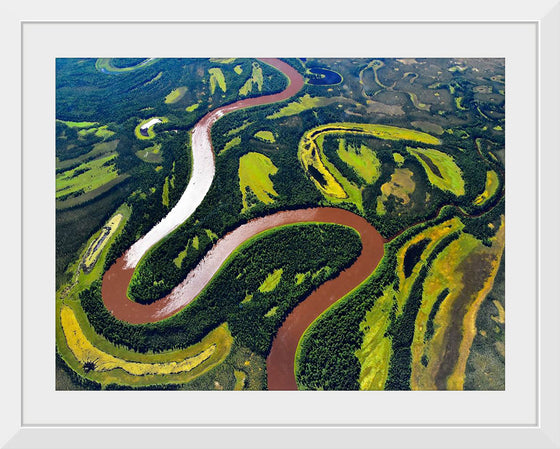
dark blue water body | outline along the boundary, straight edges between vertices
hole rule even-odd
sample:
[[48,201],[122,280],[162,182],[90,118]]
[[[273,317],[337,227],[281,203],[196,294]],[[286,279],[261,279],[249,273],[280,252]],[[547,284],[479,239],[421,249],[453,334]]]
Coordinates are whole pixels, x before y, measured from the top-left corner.
[[312,75],[306,74],[306,83],[314,85],[332,85],[339,84],[342,80],[342,76],[336,72],[323,68],[310,68],[309,71]]

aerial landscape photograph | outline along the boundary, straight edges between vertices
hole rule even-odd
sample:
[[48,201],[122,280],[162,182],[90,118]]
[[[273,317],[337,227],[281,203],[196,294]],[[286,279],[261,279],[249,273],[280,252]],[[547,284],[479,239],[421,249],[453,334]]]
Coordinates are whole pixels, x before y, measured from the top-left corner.
[[375,58],[365,58],[57,58],[55,120],[56,294],[55,321],[56,390],[505,390],[505,60],[501,58]]

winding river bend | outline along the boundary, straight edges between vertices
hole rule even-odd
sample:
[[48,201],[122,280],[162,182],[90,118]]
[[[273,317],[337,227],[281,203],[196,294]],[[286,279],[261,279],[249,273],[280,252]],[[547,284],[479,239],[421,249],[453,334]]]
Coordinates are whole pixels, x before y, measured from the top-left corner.
[[135,268],[142,257],[150,248],[180,225],[197,209],[211,186],[215,171],[213,150],[210,135],[211,126],[223,115],[238,109],[280,101],[295,95],[303,85],[303,77],[288,64],[276,59],[261,59],[266,63],[282,71],[290,80],[289,86],[281,93],[243,100],[220,108],[207,114],[195,125],[192,134],[193,165],[191,179],[182,197],[169,214],[119,258],[103,276],[102,295],[105,306],[117,319],[137,324],[159,321],[171,316],[185,307],[201,292],[231,253],[242,243],[263,231],[287,224],[310,222],[334,223],[351,227],[359,233],[362,241],[362,252],[353,265],[331,280],[323,284],[293,310],[280,328],[273,342],[271,351],[267,360],[268,386],[270,390],[297,390],[294,372],[294,359],[297,345],[303,333],[312,321],[337,300],[356,287],[372,273],[383,256],[383,239],[374,227],[361,217],[346,210],[328,207],[283,211],[249,221],[222,237],[204,258],[170,294],[148,305],[143,305],[129,300],[126,293]]

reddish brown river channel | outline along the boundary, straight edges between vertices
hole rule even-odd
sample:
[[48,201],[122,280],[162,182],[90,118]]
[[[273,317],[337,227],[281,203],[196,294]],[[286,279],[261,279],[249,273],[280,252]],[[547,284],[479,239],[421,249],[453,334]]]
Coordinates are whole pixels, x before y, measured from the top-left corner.
[[[361,217],[348,211],[335,208],[313,208],[278,212],[269,216],[258,218],[240,226],[220,239],[197,266],[170,294],[148,305],[139,304],[128,299],[127,290],[135,268],[126,265],[127,252],[117,260],[103,276],[102,295],[105,306],[117,319],[137,324],[160,321],[173,315],[189,304],[206,286],[228,257],[239,245],[263,231],[284,225],[308,222],[334,223],[351,227],[360,234],[363,248],[361,253],[354,263],[335,278],[323,284],[293,310],[281,326],[274,340],[267,360],[268,390],[297,390],[294,372],[294,358],[298,343],[306,328],[329,306],[356,287],[374,271],[383,255],[383,239],[374,227]],[[244,100],[222,107],[223,113],[247,107],[279,101],[289,98],[299,91],[303,84],[303,79],[293,68],[279,60],[262,60],[280,70],[291,80],[288,87],[282,93]],[[211,125],[216,120],[207,120],[205,115],[196,126],[207,123],[205,130],[209,135]]]

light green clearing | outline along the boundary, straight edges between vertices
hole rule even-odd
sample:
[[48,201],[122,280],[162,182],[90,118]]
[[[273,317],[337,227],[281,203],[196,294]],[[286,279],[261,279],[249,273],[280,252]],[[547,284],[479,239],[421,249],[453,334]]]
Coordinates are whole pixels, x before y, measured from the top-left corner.
[[199,239],[197,235],[195,235],[192,240],[192,245],[197,251],[199,248]]
[[164,102],[167,104],[172,104],[178,102],[185,95],[187,91],[187,87],[186,86],[182,86],[175,89],[168,94],[165,98]]
[[200,105],[200,103],[196,103],[186,107],[185,111],[186,110],[188,112],[192,112],[197,109]]
[[251,76],[244,84],[239,91],[239,95],[245,96],[252,92],[254,85],[258,86],[257,87],[258,91],[262,91],[263,83],[263,76],[262,69],[257,62],[252,62],[252,72]]
[[181,251],[178,255],[173,261],[175,265],[177,268],[181,268],[182,262],[185,257],[186,257],[189,246],[191,242],[190,239],[183,251]]
[[247,303],[251,301],[253,297],[253,294],[246,293],[246,294],[245,298],[240,302],[242,303]]
[[234,67],[234,70],[237,75],[239,75],[243,73],[243,70],[241,65],[238,65]]
[[137,157],[138,157],[145,162],[152,163],[162,163],[163,159],[161,152],[162,144],[156,144],[152,146],[141,150],[140,150],[135,153]]
[[[457,196],[465,195],[464,182],[461,170],[454,161],[452,156],[434,149],[416,148],[407,147],[407,151],[418,159],[425,171],[431,184],[439,188],[440,190],[449,191]],[[439,170],[441,177],[436,175],[432,170],[424,158],[428,158]]]
[[332,268],[328,266],[325,266],[321,268],[311,276],[312,280],[313,280],[322,275],[326,276],[328,277],[332,272]]
[[109,125],[105,125],[100,127],[95,128],[81,129],[78,132],[78,136],[83,137],[87,136],[88,135],[93,134],[97,137],[99,137],[105,139],[114,135],[116,133],[115,132],[107,129]]
[[114,67],[111,63],[112,58],[98,58],[95,65],[96,69],[103,72],[113,73],[134,71],[134,70],[146,67],[158,61],[160,58],[152,58],[146,59],[137,64],[136,65],[122,68]]
[[99,123],[97,122],[80,122],[57,120],[56,121],[64,124],[68,127],[73,128],[90,128]]
[[246,375],[247,374],[243,371],[234,369],[234,374],[236,381],[234,388],[234,391],[242,391],[245,385]]
[[238,137],[235,137],[226,143],[223,148],[218,154],[218,156],[222,155],[223,154],[230,149],[235,146],[239,145],[241,142],[241,137],[237,136]]
[[234,128],[229,131],[228,131],[226,135],[229,136],[236,134],[241,131],[245,129],[255,122],[251,122],[247,121],[243,123],[243,124],[236,128]]
[[500,131],[504,130],[503,129],[500,125],[496,125],[498,126],[493,127],[493,130]]
[[161,78],[163,74],[163,72],[159,72],[156,76],[144,84],[145,86],[153,83],[154,82],[155,82]]
[[372,149],[362,144],[360,148],[357,148],[350,144],[346,145],[345,139],[340,139],[337,153],[341,160],[354,170],[366,183],[371,184],[377,180],[380,175],[381,163]]
[[209,229],[205,229],[205,231],[209,239],[212,241],[218,240],[218,235],[213,232]]
[[226,83],[223,72],[220,68],[212,68],[208,70],[210,77],[210,90],[211,94],[214,94],[217,85],[225,93],[227,88]]
[[305,272],[307,273],[296,273],[295,278],[295,284],[298,285],[300,284],[309,276],[310,272]]
[[116,148],[120,140],[113,140],[111,141],[101,142],[94,144],[93,149],[85,154],[72,159],[61,161],[59,161],[57,157],[56,166],[56,170],[64,170],[70,167],[75,166],[87,161],[95,158],[99,156],[108,154],[113,152]]
[[277,311],[278,307],[279,306],[274,306],[263,316],[266,317],[270,317],[275,315]]
[[[116,154],[111,155],[83,163],[74,169],[68,170],[56,176],[56,198],[75,192],[82,190],[88,192],[101,186],[116,178],[118,174],[113,164],[104,165],[115,158]],[[84,172],[75,176],[76,171]]]
[[485,190],[479,195],[477,197],[473,202],[474,205],[482,205],[488,201],[497,191],[499,185],[499,181],[497,173],[492,170],[486,172],[486,177]]
[[401,167],[405,159],[404,160],[404,156],[399,153],[395,152],[393,154],[393,158],[399,167]]
[[274,134],[270,131],[260,130],[262,131],[255,132],[254,137],[267,143],[274,143],[275,139]]
[[341,102],[354,102],[343,97],[311,97],[308,93],[296,101],[290,103],[282,108],[278,111],[266,117],[268,119],[273,119],[296,115],[306,110],[327,106],[334,103]]
[[[168,122],[168,117],[151,117],[140,122],[135,128],[134,133],[137,138],[141,140],[148,140],[154,138],[156,134],[155,133],[153,128],[156,124],[160,123],[164,123]],[[157,119],[161,122],[155,122],[147,129],[148,136],[143,136],[140,132],[141,127]]]
[[162,197],[162,204],[167,207],[169,207],[169,178],[167,177],[166,176],[165,181],[163,186]]
[[383,390],[388,374],[392,349],[391,338],[385,335],[391,321],[390,317],[395,303],[393,288],[388,288],[381,297],[376,300],[372,309],[366,313],[365,318],[360,324],[360,329],[364,335],[361,347],[355,354],[359,361],[361,366],[359,381],[361,390]]
[[258,290],[262,293],[264,293],[272,291],[276,288],[280,281],[282,276],[283,270],[282,268],[279,268],[267,276],[267,277],[259,287]]
[[237,58],[210,58],[210,62],[214,62],[224,64],[229,64],[233,63],[236,59]]
[[244,155],[240,158],[239,165],[239,183],[243,204],[242,213],[250,208],[248,201],[248,188],[254,193],[258,200],[266,204],[270,204],[274,201],[272,197],[279,196],[274,189],[273,182],[269,177],[277,173],[278,169],[268,157],[259,153],[252,152]]
[[467,66],[464,66],[464,67],[456,65],[448,69],[449,72],[458,72],[456,71],[462,72],[466,70],[467,68]]

